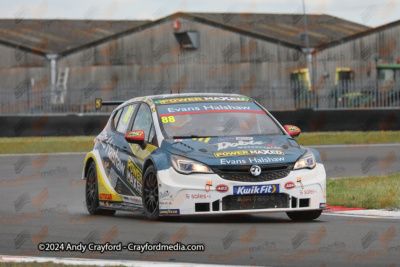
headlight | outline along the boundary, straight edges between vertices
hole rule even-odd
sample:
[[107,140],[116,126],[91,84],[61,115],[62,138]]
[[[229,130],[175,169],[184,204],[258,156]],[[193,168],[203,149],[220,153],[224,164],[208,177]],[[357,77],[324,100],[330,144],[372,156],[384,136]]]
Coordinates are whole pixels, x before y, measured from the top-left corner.
[[184,174],[197,173],[213,173],[213,172],[209,167],[204,164],[184,157],[173,155],[171,155],[171,163],[173,167],[176,171]]
[[314,155],[311,151],[307,150],[307,152],[296,162],[294,166],[294,170],[299,169],[306,168],[313,169],[316,165],[316,160]]

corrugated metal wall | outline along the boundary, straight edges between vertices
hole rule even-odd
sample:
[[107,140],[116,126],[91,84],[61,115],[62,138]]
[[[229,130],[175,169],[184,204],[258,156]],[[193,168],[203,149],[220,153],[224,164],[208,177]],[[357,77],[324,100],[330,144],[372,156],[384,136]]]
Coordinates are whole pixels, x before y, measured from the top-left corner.
[[[68,68],[67,90],[64,100],[58,103],[59,112],[71,112],[93,110],[93,98],[100,97],[107,99],[126,99],[136,96],[178,92],[208,92],[241,93],[254,97],[270,110],[286,110],[295,109],[290,77],[291,72],[306,67],[304,54],[300,50],[281,44],[256,38],[186,18],[179,18],[181,27],[180,32],[195,31],[199,33],[199,48],[195,50],[185,50],[181,49],[174,35],[173,20],[170,19],[143,29],[94,46],[90,46],[57,60],[57,73],[62,72]],[[378,63],[394,63],[400,54],[397,48],[400,43],[400,26],[378,31],[319,51],[313,57],[311,83],[318,96],[318,105],[312,105],[307,107],[327,108],[332,107],[328,102],[328,96],[335,86],[335,69],[339,67],[351,67],[354,71],[357,90],[376,81],[375,57],[379,57]],[[2,85],[2,113],[6,113],[6,107],[10,110],[14,102],[29,101],[36,97],[50,97],[50,65],[48,60],[32,53],[0,45],[0,81]],[[29,86],[33,87],[30,94],[24,92]]]
[[[181,92],[223,92],[242,93],[257,97],[264,103],[274,97],[286,98],[290,96],[285,88],[290,86],[290,71],[305,66],[302,62],[304,58],[302,53],[295,49],[279,44],[269,42],[193,21],[180,18],[181,27],[180,32],[195,31],[199,33],[200,44],[197,50],[181,50],[174,34],[173,21],[169,20],[151,27],[96,46],[87,48],[58,60],[58,68],[70,67],[68,87],[75,91],[79,88],[86,88],[91,85],[103,89],[97,91],[96,96],[112,97],[131,89],[133,95],[145,95],[165,93],[170,93],[170,86],[175,93],[179,87]],[[281,105],[277,101],[268,104]]]

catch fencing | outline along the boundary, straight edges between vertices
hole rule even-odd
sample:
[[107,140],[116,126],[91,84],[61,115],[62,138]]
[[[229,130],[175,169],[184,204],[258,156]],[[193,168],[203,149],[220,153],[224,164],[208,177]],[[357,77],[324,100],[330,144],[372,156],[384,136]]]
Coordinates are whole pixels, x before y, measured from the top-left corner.
[[274,111],[286,111],[304,109],[324,110],[329,109],[335,110],[354,109],[400,109],[400,85],[380,85],[376,82],[369,82],[365,84],[341,83],[335,86],[302,86],[297,83],[289,86],[276,86],[269,84],[259,84],[246,87],[239,81],[226,84],[190,84],[180,88],[175,87],[171,90],[170,84],[165,82],[153,82],[137,84],[119,82],[118,84],[98,84],[94,83],[74,85],[69,85],[66,89],[54,88],[49,86],[40,90],[33,88],[30,84],[20,85],[16,88],[3,88],[0,92],[0,112],[1,116],[16,115],[61,114],[82,113],[86,114],[101,113],[109,113],[114,107],[105,107],[100,111],[95,111],[94,98],[101,98],[105,100],[127,100],[139,96],[168,94],[172,92],[191,93],[214,93],[243,94],[253,98],[269,110]]

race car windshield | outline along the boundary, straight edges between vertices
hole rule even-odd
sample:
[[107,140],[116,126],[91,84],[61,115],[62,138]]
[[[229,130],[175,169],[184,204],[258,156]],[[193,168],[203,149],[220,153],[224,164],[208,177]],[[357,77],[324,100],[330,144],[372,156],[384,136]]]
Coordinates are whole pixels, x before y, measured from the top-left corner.
[[160,125],[167,139],[202,137],[248,136],[267,135],[283,135],[283,133],[276,123],[254,102],[216,102],[200,103],[195,103],[169,104],[157,105],[158,114]]

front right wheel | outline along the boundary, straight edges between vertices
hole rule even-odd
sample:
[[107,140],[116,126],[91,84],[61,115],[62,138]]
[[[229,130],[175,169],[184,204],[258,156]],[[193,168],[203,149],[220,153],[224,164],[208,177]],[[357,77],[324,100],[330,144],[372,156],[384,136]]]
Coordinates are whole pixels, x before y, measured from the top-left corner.
[[145,214],[148,219],[153,220],[157,220],[159,217],[159,195],[158,186],[157,175],[155,167],[152,165],[147,168],[143,177],[142,200],[143,205]]
[[286,212],[289,218],[294,221],[308,221],[316,219],[322,214],[322,210],[312,210],[310,211],[302,211]]

